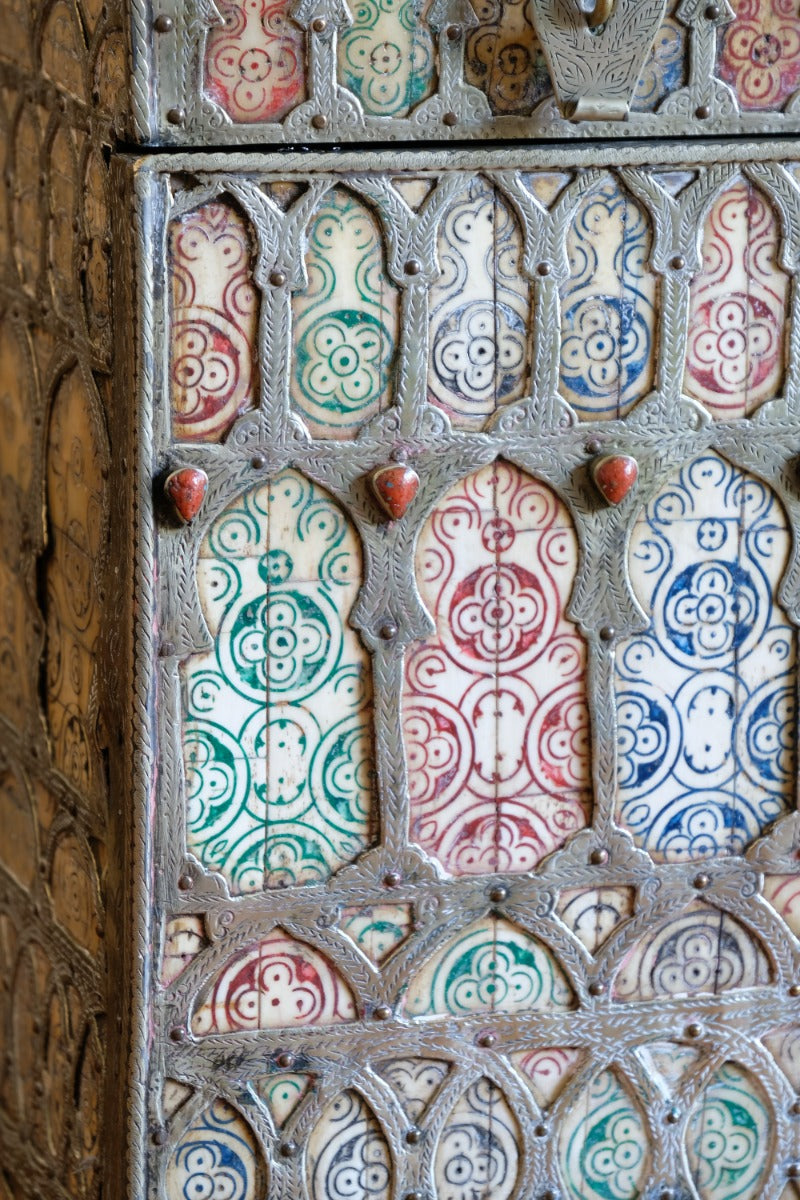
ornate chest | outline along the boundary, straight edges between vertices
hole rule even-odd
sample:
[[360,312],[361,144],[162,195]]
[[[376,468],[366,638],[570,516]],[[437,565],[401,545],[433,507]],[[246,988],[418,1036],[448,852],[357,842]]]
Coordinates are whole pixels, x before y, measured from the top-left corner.
[[3,126],[0,323],[0,1198],[10,1200],[795,1200],[800,1194],[800,831],[797,814],[797,626],[800,619],[800,8],[783,0],[496,0],[164,0],[1,0],[0,116]]

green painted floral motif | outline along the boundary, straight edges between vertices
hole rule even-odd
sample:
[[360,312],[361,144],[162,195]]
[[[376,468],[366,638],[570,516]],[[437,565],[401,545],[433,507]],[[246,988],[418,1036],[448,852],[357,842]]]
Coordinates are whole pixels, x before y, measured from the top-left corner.
[[337,187],[328,195],[312,221],[306,258],[308,286],[293,297],[294,355],[291,385],[292,402],[314,437],[346,440],[391,401],[390,373],[397,339],[398,292],[386,275],[382,242],[375,218],[352,193]]
[[734,1063],[725,1063],[714,1074],[689,1122],[686,1147],[693,1182],[701,1200],[754,1200],[761,1195],[772,1121],[763,1092],[748,1073]]
[[598,1075],[589,1086],[584,1103],[573,1105],[565,1118],[560,1139],[559,1154],[562,1175],[569,1194],[577,1200],[633,1200],[640,1196],[640,1187],[647,1168],[647,1142],[645,1125],[636,1107],[611,1070]]
[[208,868],[225,875],[234,893],[323,880],[370,843],[372,802],[371,698],[365,651],[346,622],[361,580],[361,553],[357,537],[342,512],[321,489],[291,469],[237,499],[217,518],[200,550],[197,570],[200,599],[214,644],[212,650],[191,657],[184,669],[184,749],[188,803],[188,847]]
[[353,8],[353,25],[339,37],[339,75],[341,83],[357,95],[367,113],[384,117],[406,116],[412,107],[431,92],[433,80],[433,48],[431,39],[421,20],[421,5],[413,0],[360,0]]
[[572,989],[550,951],[523,931],[501,919],[486,919],[468,928],[436,954],[411,983],[406,1000],[406,1011],[412,1016],[490,1012],[515,1012],[537,1010],[562,1010],[571,1008],[574,1000]]

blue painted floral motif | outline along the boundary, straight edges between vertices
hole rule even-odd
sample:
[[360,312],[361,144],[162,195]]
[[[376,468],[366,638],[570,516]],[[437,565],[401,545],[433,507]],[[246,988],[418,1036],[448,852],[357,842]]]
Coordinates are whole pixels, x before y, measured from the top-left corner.
[[254,1138],[244,1121],[228,1103],[217,1100],[196,1119],[183,1135],[167,1168],[166,1193],[168,1200],[236,1200],[254,1200],[263,1193],[264,1181],[257,1155]]
[[794,680],[796,641],[794,629],[774,599],[788,557],[789,537],[785,515],[768,486],[710,453],[686,466],[648,506],[635,527],[630,550],[631,577],[640,602],[652,619],[649,631],[621,645],[617,665],[618,753],[618,812],[621,821],[656,859],[674,861],[739,852],[791,804],[796,747]]
[[684,26],[669,14],[678,6],[671,2],[654,44],[653,49],[640,77],[631,106],[634,112],[655,111],[663,98],[683,85],[685,73],[685,52],[686,32]]
[[609,419],[624,415],[652,387],[655,364],[654,341],[656,282],[647,265],[652,236],[646,219],[636,203],[622,191],[614,180],[607,179],[582,201],[566,239],[571,273],[562,288],[561,392],[583,419]]

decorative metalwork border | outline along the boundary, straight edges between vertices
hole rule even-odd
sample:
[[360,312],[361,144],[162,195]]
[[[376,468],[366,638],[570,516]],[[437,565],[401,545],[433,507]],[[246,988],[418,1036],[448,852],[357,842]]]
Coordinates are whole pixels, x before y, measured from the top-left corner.
[[[296,0],[291,16],[306,33],[310,96],[278,123],[237,124],[203,92],[204,51],[208,30],[221,19],[211,0],[131,0],[129,16],[132,60],[131,110],[132,132],[136,141],[165,146],[230,146],[346,142],[441,141],[451,143],[474,139],[583,139],[692,136],[706,133],[752,136],[761,133],[785,135],[800,131],[800,93],[794,96],[782,112],[742,112],[732,89],[714,75],[718,33],[735,15],[728,0],[710,6],[703,0],[680,0],[675,16],[687,29],[687,83],[664,98],[655,113],[634,113],[625,121],[585,121],[574,125],[562,116],[553,97],[545,98],[530,117],[493,116],[484,93],[464,80],[465,37],[479,23],[467,0],[435,0],[426,17],[438,47],[438,90],[404,118],[384,118],[367,115],[357,97],[339,84],[337,77],[337,36],[352,20],[345,0]],[[591,78],[592,61],[577,56],[575,73]]]
[[[721,1062],[729,1053],[754,1067],[777,1112],[772,1170],[761,1195],[776,1200],[785,1183],[787,1163],[800,1157],[800,1128],[791,1087],[757,1042],[764,1033],[800,1015],[800,948],[759,893],[760,873],[796,874],[800,818],[791,813],[739,858],[656,866],[614,823],[615,719],[612,679],[615,641],[645,626],[627,576],[626,551],[636,513],[681,464],[710,448],[771,484],[787,510],[795,541],[779,598],[794,621],[800,621],[800,291],[800,185],[783,164],[799,155],[794,142],[659,146],[659,167],[694,169],[698,178],[675,199],[656,187],[650,146],[431,153],[157,156],[119,164],[116,174],[124,190],[135,185],[136,278],[132,313],[121,300],[119,328],[136,327],[121,378],[133,368],[136,381],[131,450],[135,479],[130,494],[134,651],[129,740],[131,779],[132,1026],[128,1032],[132,1129],[129,1194],[163,1198],[162,1168],[187,1121],[214,1095],[227,1097],[246,1115],[270,1163],[269,1197],[304,1196],[302,1144],[327,1100],[351,1081],[378,1107],[397,1168],[394,1194],[425,1186],[432,1137],[414,1151],[404,1142],[405,1119],[371,1064],[392,1056],[440,1053],[458,1064],[453,1077],[429,1111],[424,1127],[435,1134],[455,1093],[480,1073],[503,1086],[524,1127],[524,1164],[516,1195],[531,1196],[556,1183],[552,1145],[533,1131],[543,1118],[503,1061],[506,1053],[536,1045],[587,1046],[594,1071],[612,1055],[632,1062],[632,1045],[655,1036],[703,1045]],[[289,463],[324,485],[352,516],[364,545],[365,580],[352,620],[372,654],[381,819],[380,845],[324,885],[231,898],[224,883],[185,853],[177,663],[208,640],[193,585],[194,558],[207,526],[233,496]],[[582,556],[570,611],[587,636],[593,722],[594,822],[529,875],[446,879],[405,840],[408,821],[399,703],[403,648],[430,628],[412,580],[414,539],[427,513],[452,482],[501,456],[548,482],[566,503],[577,527]],[[488,433],[457,433],[425,400],[429,340],[427,290],[435,274],[435,212],[452,192],[457,172],[482,172],[502,189],[525,229],[524,269],[533,282],[532,328],[558,330],[558,283],[565,270],[562,235],[578,198],[604,168],[614,169],[652,216],[655,236],[650,266],[662,276],[657,387],[624,421],[577,423],[556,393],[558,346],[536,336],[529,397],[501,412]],[[310,440],[288,408],[289,296],[301,268],[299,238],[316,196],[342,181],[370,202],[385,227],[390,273],[403,294],[404,335],[396,379],[396,407],[378,416],[352,444]],[[753,180],[774,202],[783,223],[782,265],[793,276],[788,367],[783,394],[750,419],[717,425],[682,392],[690,272],[698,266],[698,224],[716,196],[738,172]],[[259,359],[261,408],[240,418],[223,445],[172,445],[169,434],[167,232],[169,219],[224,191],[234,197],[253,222],[258,244],[256,279],[263,293]],[[491,910],[501,913],[554,949],[570,973],[579,1008],[567,1014],[492,1015],[489,1040],[486,1017],[409,1020],[395,1012],[403,984],[447,936]],[[192,1038],[186,1022],[198,990],[232,953],[264,935],[276,923],[333,958],[353,990],[362,1019],[348,1026]],[[698,894],[745,922],[767,948],[775,983],[767,987],[686,1001],[613,1003],[609,984],[627,948],[655,921],[680,912]],[[558,889],[604,883],[637,886],[638,911],[591,961],[552,916]],[[335,929],[337,905],[387,902],[415,904],[415,933],[378,972]],[[273,1068],[281,1051],[323,1081],[279,1133],[247,1081]],[[420,493],[403,521],[389,526],[378,520],[363,476],[401,445],[422,479]],[[155,987],[166,916],[200,913],[210,944],[164,994]],[[159,483],[177,465],[200,466],[211,480],[202,516],[194,526],[176,527],[160,508]],[[590,482],[587,465],[599,446],[634,454],[640,465],[640,486],[617,508],[604,507]],[[534,204],[518,173],[538,169],[569,170],[574,180],[548,213]],[[679,1176],[682,1117],[673,1128],[660,1128],[647,1193]],[[403,172],[436,176],[439,183],[418,215],[405,207],[385,181]],[[310,189],[282,218],[265,204],[259,180],[299,180]],[[179,1079],[198,1093],[168,1127],[160,1097],[164,1078]],[[553,1111],[552,1125],[587,1079],[580,1074]],[[122,199],[116,220],[130,222],[128,199]],[[411,256],[421,264],[414,276],[402,269]],[[388,872],[400,872],[400,883],[387,889]],[[689,1093],[708,1077],[689,1080]]]

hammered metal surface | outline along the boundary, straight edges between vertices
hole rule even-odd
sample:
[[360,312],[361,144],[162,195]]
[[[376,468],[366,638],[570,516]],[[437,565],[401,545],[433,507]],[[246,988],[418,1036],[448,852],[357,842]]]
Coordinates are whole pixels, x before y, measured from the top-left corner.
[[[767,148],[677,147],[610,149],[401,155],[272,158],[227,155],[143,161],[136,166],[142,348],[138,371],[142,447],[139,537],[157,544],[139,558],[141,670],[153,689],[136,727],[147,743],[138,778],[144,836],[154,841],[152,973],[140,1028],[149,1052],[149,1195],[181,1200],[192,1145],[203,1144],[194,1186],[215,1187],[227,1162],[237,1197],[448,1196],[694,1197],[791,1197],[787,1174],[798,1155],[795,1049],[800,972],[794,707],[800,501],[795,296],[800,197],[790,144]],[[187,668],[211,654],[232,687],[254,670],[296,672],[338,643],[349,623],[367,654],[359,670],[373,692],[376,841],[350,864],[274,891],[260,869],[253,891],[238,890],[189,850],[193,815],[181,746]],[[369,215],[384,247],[375,267],[399,294],[402,321],[390,373],[391,398],[350,441],[309,435],[291,389],[298,353],[290,318],[314,280],[305,270],[319,211],[346,194]],[[169,263],[161,251],[176,223],[223,197],[249,231],[259,310],[257,407],[239,417],[221,442],[183,443],[173,438]],[[287,469],[318,489],[339,528],[349,519],[361,545],[349,615],[306,651],[266,642],[281,631],[255,615],[255,606],[309,597],[320,575],[286,576],[288,543],[262,544],[262,581],[228,591],[226,618],[252,634],[247,661],[228,658],[205,601],[201,549],[225,515],[277,489]],[[502,398],[503,361],[517,306],[483,294],[480,272],[463,299],[488,312],[485,374],[464,371],[463,403],[475,402],[479,423],[449,422],[436,387],[439,358],[435,309],[450,217],[479,171],[500,218],[458,224],[464,255],[494,254],[499,229],[513,216],[520,244],[504,261],[503,288],[524,297],[523,392]],[[607,361],[615,389],[635,375],[637,321],[653,381],[618,414],[582,412],[564,386],[564,351],[596,381]],[[621,248],[591,294],[578,294],[592,317],[565,327],[580,230],[596,219]],[[195,526],[178,528],[150,500],[152,483],[180,464],[202,467],[211,484]],[[715,337],[731,337],[732,375],[707,382],[708,409],[682,392],[699,312]],[[288,784],[270,773],[292,761],[296,780],[314,780],[314,753],[301,738],[277,764],[254,749],[267,783],[256,823],[262,847],[293,810],[268,815]],[[368,484],[373,467],[405,461],[420,475],[419,493],[401,520],[387,522]],[[590,477],[591,459],[612,451],[636,457],[639,482],[618,506],[605,504]],[[514,795],[528,764],[538,787],[524,787],[532,853],[513,854]],[[720,203],[760,216],[724,239],[733,269],[717,273]],[[726,397],[741,390],[734,350],[769,394],[728,413]],[[348,372],[363,353],[356,321],[337,326]],[[562,782],[574,816],[542,832]],[[210,754],[197,769],[218,780],[231,756]],[[359,756],[338,742],[345,779],[356,779]],[[293,546],[311,564],[318,535],[308,530]],[[534,664],[550,645],[565,681]],[[265,687],[260,720],[286,711]],[[424,654],[443,681],[425,690]],[[474,388],[492,380],[493,416]],[[628,299],[649,278],[649,303]],[[784,302],[757,304],[762,286]],[[583,360],[571,342],[584,330]]]

